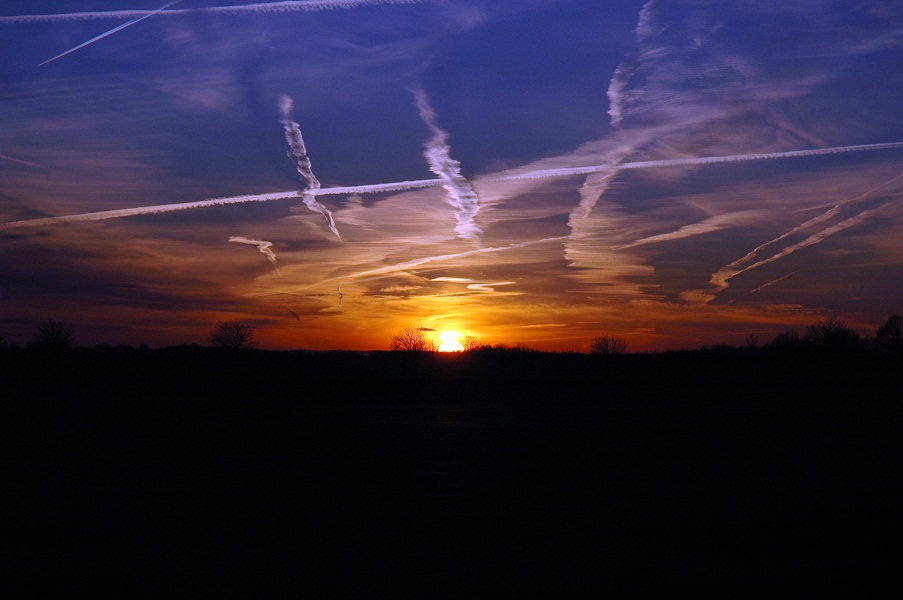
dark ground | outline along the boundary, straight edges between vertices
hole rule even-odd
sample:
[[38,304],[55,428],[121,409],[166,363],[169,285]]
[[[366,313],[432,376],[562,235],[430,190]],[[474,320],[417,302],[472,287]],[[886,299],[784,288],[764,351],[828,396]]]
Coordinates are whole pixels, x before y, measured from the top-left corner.
[[900,509],[903,362],[898,357],[706,352],[606,357],[494,351],[455,356],[394,353],[226,353],[186,346],[162,350],[78,349],[59,356],[18,349],[2,351],[0,502],[0,583],[27,595],[51,583],[105,595],[204,591],[259,595],[270,587],[289,585],[293,594],[331,597],[467,596],[478,590],[494,596],[618,596],[711,589],[728,596],[808,596],[851,591],[867,598],[890,583],[898,590],[903,561]]

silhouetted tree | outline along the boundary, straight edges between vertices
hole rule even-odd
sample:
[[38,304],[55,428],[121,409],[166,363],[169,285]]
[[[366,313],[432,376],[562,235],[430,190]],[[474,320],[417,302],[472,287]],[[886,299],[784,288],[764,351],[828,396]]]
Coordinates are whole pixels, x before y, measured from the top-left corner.
[[423,327],[406,327],[392,337],[390,343],[390,350],[397,351],[412,351],[431,352],[437,350],[436,342],[426,337]]
[[56,321],[46,321],[37,324],[34,336],[34,345],[40,348],[60,352],[68,350],[74,345],[73,326],[67,323]]
[[258,344],[254,337],[253,327],[239,321],[222,321],[217,323],[209,338],[210,343],[215,347],[230,350],[254,349]]
[[878,329],[875,341],[875,345],[879,350],[887,352],[898,352],[903,351],[903,324],[899,315],[894,314]]
[[627,348],[627,342],[621,338],[609,335],[601,335],[593,338],[590,344],[590,353],[595,354],[609,355],[618,354],[623,354]]
[[859,335],[843,321],[833,316],[826,319],[821,319],[816,324],[808,326],[802,342],[808,346],[834,352],[852,351],[861,349],[863,343]]

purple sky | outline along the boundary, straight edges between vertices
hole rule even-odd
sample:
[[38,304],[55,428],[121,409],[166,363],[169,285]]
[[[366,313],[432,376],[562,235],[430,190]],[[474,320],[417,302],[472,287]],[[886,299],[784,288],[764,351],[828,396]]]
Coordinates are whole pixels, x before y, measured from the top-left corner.
[[[554,350],[585,350],[592,336],[607,333],[624,337],[635,351],[761,340],[835,315],[867,335],[903,306],[903,144],[903,20],[903,6],[885,2],[498,0],[271,2],[184,0],[152,15],[166,0],[11,1],[0,5],[0,332],[7,342],[28,343],[37,321],[71,321],[79,344],[201,344],[219,319],[253,323],[263,348],[386,348],[392,334],[406,326],[456,330],[488,341]],[[127,209],[200,202],[183,210]],[[114,218],[56,218],[115,210]],[[329,187],[393,184],[330,194]]]

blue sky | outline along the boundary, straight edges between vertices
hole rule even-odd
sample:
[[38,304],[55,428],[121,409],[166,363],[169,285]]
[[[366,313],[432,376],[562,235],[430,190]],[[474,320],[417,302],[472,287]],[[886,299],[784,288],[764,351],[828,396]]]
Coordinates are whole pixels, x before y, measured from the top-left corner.
[[[544,349],[585,349],[594,334],[622,335],[635,351],[742,342],[751,333],[762,339],[835,315],[868,334],[903,305],[903,148],[892,145],[903,141],[903,9],[887,2],[545,1],[468,1],[292,3],[280,13],[274,3],[185,0],[42,66],[37,65],[137,17],[96,12],[159,9],[165,2],[75,0],[2,3],[0,16],[0,222],[0,336],[26,343],[38,320],[70,320],[81,343],[203,343],[216,320],[246,320],[268,348],[380,348],[403,326],[458,330],[493,343],[522,343]],[[430,187],[302,196],[309,183],[288,151],[281,97],[293,99],[287,122],[298,124],[314,176],[323,188],[435,179]],[[285,192],[280,198],[99,220],[53,218],[72,215]],[[698,158],[756,155],[757,159],[703,163]],[[645,168],[637,162],[684,160]],[[562,170],[596,166],[590,174]]]

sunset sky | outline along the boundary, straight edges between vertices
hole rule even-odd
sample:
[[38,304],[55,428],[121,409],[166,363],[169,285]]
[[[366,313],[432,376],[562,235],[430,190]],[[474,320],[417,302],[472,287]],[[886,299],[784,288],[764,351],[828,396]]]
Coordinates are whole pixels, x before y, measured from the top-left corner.
[[[205,343],[215,321],[241,320],[253,325],[262,348],[387,349],[391,335],[406,326],[459,331],[494,344],[522,344],[544,350],[586,350],[593,335],[617,334],[636,352],[762,340],[834,315],[868,335],[903,305],[903,3],[886,1],[772,0],[347,0],[258,3],[216,0],[156,0],[5,0],[0,6],[0,334],[8,342],[27,344],[38,321],[70,321],[79,345]],[[218,199],[233,200],[158,211],[151,207]],[[377,186],[330,193],[334,187]]]

